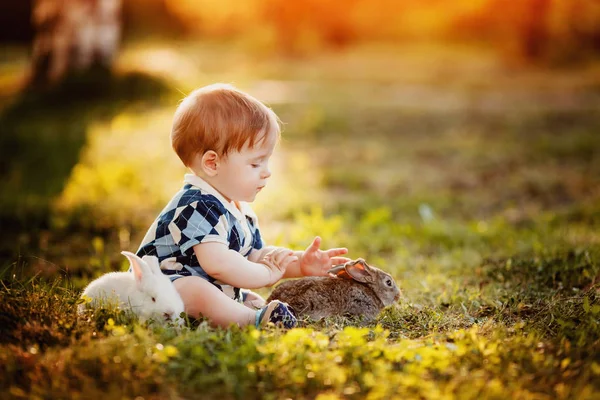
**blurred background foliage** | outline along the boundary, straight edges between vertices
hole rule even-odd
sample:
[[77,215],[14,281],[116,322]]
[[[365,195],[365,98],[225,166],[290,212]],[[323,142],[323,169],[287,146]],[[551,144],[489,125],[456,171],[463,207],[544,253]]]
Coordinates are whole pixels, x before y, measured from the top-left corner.
[[[124,0],[122,10],[125,38],[162,37],[232,40],[259,52],[282,52],[295,55],[366,42],[389,42],[393,43],[432,40],[479,44],[493,48],[510,61],[528,61],[561,64],[586,60],[600,52],[600,4],[593,0],[454,0],[450,1],[438,0],[305,0],[293,2],[282,0],[222,0]],[[28,41],[34,36],[29,22],[31,18],[32,0],[17,2],[4,2],[0,7],[0,38],[12,41]]]

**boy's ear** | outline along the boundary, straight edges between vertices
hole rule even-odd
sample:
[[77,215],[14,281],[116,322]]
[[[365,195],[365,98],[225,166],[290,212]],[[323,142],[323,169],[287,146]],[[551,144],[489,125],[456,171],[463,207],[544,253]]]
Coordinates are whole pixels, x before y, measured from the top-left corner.
[[219,162],[219,157],[216,152],[212,150],[207,150],[201,157],[201,168],[203,172],[212,177],[212,176],[216,176]]

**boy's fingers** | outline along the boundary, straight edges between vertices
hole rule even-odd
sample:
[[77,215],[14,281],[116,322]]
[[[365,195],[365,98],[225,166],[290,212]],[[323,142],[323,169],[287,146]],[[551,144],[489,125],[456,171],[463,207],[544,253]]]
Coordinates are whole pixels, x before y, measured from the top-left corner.
[[285,253],[278,253],[274,260],[275,264],[281,264],[283,260],[284,260],[286,256]]
[[334,248],[336,249],[331,249],[326,251],[326,252],[329,257],[333,257],[348,253],[348,249],[346,248]]
[[274,259],[276,255],[277,255],[280,250],[279,249],[275,249],[270,251],[264,256],[265,258]]
[[310,251],[315,251],[319,249],[321,242],[321,238],[318,236],[317,235],[307,250]]
[[277,251],[277,249],[275,249],[270,251],[266,254],[265,254],[264,258],[267,259],[272,259],[276,253]]
[[276,255],[274,259],[274,260],[276,263],[280,263],[287,257],[289,257],[293,255],[293,252],[287,249],[281,249]]
[[272,270],[276,270],[278,269],[276,265],[274,264],[269,260],[264,259],[259,262],[264,265],[269,269]]
[[280,255],[285,254],[287,250],[289,253],[289,250],[283,249],[274,249],[269,252],[265,255],[261,261],[261,262],[269,267],[269,268],[274,269],[280,269],[279,264],[282,259]]

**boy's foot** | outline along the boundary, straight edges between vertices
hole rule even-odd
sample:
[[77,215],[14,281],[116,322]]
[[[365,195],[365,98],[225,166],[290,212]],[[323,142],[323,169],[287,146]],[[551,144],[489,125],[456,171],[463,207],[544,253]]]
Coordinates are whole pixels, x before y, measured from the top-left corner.
[[292,308],[287,304],[278,300],[273,300],[265,307],[257,311],[255,325],[257,328],[265,325],[270,322],[287,329],[291,329],[297,325],[297,320]]

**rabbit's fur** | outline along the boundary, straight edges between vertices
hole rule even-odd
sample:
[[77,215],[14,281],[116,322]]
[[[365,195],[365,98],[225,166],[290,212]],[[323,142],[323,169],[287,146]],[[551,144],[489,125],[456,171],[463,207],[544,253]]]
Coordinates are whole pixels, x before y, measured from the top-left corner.
[[[162,273],[157,258],[153,256],[145,256],[141,258],[132,253],[124,251],[121,253],[128,258],[132,268],[132,272],[114,272],[108,273],[91,282],[83,291],[82,295],[91,298],[90,306],[97,307],[109,303],[116,303],[122,310],[130,309],[143,321],[150,319],[160,322],[174,321],[180,325],[183,321],[179,316],[184,310],[184,304],[179,294],[167,276]],[[79,304],[78,312],[83,314],[87,304]]]
[[391,275],[377,268],[370,266],[362,258],[332,268],[329,273],[334,276],[322,277],[309,277],[287,281],[277,286],[271,294],[267,301],[280,300],[289,304],[299,317],[307,316],[313,319],[318,319],[333,316],[363,316],[368,319],[374,319],[384,307],[391,305],[400,298],[401,292]]

